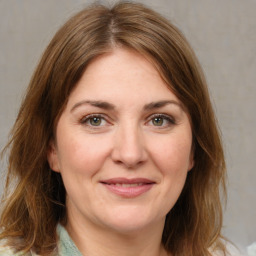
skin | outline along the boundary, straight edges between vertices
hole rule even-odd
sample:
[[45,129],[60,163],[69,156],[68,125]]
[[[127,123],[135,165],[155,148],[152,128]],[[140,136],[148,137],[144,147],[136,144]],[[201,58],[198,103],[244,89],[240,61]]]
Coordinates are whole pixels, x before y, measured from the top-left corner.
[[[141,255],[153,256],[168,255],[160,243],[166,215],[174,205],[180,195],[186,179],[187,173],[193,166],[192,133],[188,115],[178,98],[173,94],[161,78],[151,62],[139,54],[127,49],[117,48],[110,53],[99,57],[90,64],[70,96],[67,105],[60,118],[57,125],[55,141],[51,143],[48,155],[48,160],[52,170],[61,173],[67,193],[67,199],[66,203],[68,220],[66,227],[70,235],[83,255]],[[153,182],[149,190],[135,196],[117,194],[110,190],[102,181],[119,177],[129,179],[144,178]]]

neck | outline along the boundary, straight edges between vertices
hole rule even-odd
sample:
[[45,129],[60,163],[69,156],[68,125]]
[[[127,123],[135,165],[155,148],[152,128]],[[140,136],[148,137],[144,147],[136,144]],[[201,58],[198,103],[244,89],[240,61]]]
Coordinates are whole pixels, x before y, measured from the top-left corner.
[[165,256],[170,255],[164,249],[161,242],[162,232],[164,223],[159,224],[152,227],[145,228],[142,230],[131,231],[127,232],[123,232],[111,231],[103,227],[95,227],[90,223],[86,223],[86,225],[82,225],[75,221],[70,220],[67,225],[66,228],[72,239],[80,251],[82,255],[89,256],[94,256],[98,255],[105,256],[135,256]]

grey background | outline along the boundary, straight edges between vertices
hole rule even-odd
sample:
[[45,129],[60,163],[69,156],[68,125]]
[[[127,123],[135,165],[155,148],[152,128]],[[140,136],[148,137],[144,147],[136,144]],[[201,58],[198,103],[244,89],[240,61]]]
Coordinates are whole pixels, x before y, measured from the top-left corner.
[[[228,168],[228,202],[225,213],[224,226],[224,232],[230,240],[242,248],[256,240],[256,145],[256,99],[256,0],[145,0],[140,2],[147,4],[164,15],[180,28],[193,46],[206,74],[210,90],[223,136]],[[22,96],[34,69],[43,51],[51,38],[61,24],[71,15],[93,1],[73,0],[0,0],[0,149],[4,146],[7,141],[8,134],[16,116]],[[6,164],[4,160],[0,164],[1,171],[0,194],[3,186],[5,168]],[[107,1],[111,3],[115,1]]]

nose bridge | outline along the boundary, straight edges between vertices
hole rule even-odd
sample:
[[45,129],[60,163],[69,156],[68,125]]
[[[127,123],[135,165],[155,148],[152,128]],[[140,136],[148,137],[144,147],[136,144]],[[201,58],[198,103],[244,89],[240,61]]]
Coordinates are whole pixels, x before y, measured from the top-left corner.
[[143,134],[139,126],[136,122],[129,122],[119,126],[116,132],[114,147],[113,152],[114,160],[120,162],[121,164],[121,162],[128,167],[134,167],[139,164],[146,160],[146,153],[144,145]]

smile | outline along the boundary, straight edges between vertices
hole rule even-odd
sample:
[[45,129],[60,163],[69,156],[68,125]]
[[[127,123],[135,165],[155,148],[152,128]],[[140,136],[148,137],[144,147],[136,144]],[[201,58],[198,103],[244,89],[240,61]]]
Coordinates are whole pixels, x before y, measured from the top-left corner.
[[151,189],[155,183],[154,181],[142,178],[131,179],[121,178],[115,178],[113,179],[105,180],[100,182],[108,191],[122,197],[127,198],[132,198],[137,197],[145,193]]
[[145,185],[142,183],[138,183],[128,184],[122,183],[124,184],[120,183],[116,183],[118,184],[112,184],[116,186],[129,187],[133,187]]

